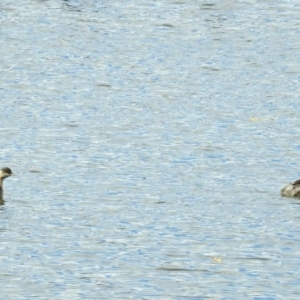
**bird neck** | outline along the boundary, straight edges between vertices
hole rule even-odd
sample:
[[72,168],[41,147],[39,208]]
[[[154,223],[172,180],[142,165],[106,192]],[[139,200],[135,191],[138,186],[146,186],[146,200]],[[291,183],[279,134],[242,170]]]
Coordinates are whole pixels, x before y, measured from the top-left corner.
[[4,198],[3,197],[3,178],[0,178],[0,199]]

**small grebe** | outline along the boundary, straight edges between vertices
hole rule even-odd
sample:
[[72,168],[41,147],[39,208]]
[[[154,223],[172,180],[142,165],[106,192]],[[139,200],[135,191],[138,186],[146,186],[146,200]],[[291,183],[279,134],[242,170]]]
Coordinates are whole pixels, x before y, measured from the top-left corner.
[[287,197],[300,197],[300,179],[294,182],[289,184],[281,190],[281,195]]
[[3,197],[3,180],[8,177],[9,177],[13,174],[10,168],[6,167],[5,167],[0,170],[0,199],[4,198]]

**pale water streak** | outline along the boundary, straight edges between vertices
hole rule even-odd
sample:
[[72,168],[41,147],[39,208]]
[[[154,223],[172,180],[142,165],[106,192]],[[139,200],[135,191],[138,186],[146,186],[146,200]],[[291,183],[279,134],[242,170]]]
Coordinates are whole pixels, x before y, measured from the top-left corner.
[[0,66],[1,166],[10,166],[17,176],[5,180],[5,203],[0,209],[0,223],[1,299],[215,299],[299,299],[299,264],[300,202],[294,199],[281,199],[279,192],[283,185],[300,177],[298,161],[300,120],[298,116],[300,58],[299,53],[300,7],[296,0],[276,1],[241,0],[213,1],[183,0],[135,1],[25,0],[21,3],[5,0],[0,3],[1,36]]

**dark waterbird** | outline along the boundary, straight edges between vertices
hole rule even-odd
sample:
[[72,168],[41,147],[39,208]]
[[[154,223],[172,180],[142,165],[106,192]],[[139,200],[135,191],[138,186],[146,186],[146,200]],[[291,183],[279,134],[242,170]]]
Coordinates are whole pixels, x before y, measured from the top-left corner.
[[300,179],[294,182],[289,184],[281,190],[281,195],[285,197],[300,197]]
[[9,177],[13,174],[10,168],[6,167],[5,167],[0,170],[0,199],[3,199],[3,182],[5,178]]

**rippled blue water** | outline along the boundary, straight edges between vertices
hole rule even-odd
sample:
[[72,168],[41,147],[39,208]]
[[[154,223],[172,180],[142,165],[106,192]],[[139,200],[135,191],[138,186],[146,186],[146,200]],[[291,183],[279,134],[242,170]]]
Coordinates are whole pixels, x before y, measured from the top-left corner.
[[300,120],[298,116],[299,88],[299,19],[300,7],[297,0],[271,1],[246,0],[208,1],[175,1],[169,0],[147,1],[65,1],[3,0],[1,4],[0,69],[1,165],[11,167],[17,176],[5,180],[5,203],[0,207],[1,299],[189,299],[298,299],[300,294],[299,265],[300,201],[281,198],[278,192],[285,184],[300,177],[298,158],[300,148],[298,138]]

